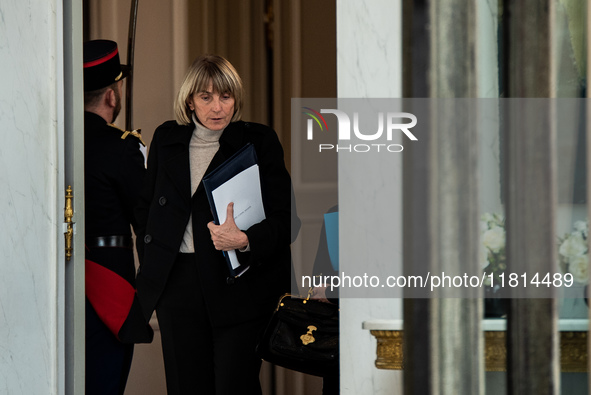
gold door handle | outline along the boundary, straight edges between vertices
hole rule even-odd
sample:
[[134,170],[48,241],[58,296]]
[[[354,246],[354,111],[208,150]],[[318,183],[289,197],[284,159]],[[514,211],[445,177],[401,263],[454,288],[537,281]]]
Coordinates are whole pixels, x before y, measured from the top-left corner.
[[73,191],[71,186],[68,187],[66,191],[65,202],[65,213],[64,215],[67,226],[67,231],[64,233],[65,237],[65,252],[66,260],[69,261],[72,256],[72,252],[73,250],[72,246],[73,238],[73,224],[72,220],[73,216],[73,207],[72,203],[73,197]]

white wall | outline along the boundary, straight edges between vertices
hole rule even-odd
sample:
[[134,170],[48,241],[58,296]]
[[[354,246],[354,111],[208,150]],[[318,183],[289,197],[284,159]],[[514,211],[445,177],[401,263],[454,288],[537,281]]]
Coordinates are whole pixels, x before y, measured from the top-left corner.
[[[338,0],[337,5],[337,60],[338,98],[396,98],[402,96],[402,27],[401,22],[402,4],[401,0]],[[384,259],[365,243],[370,241],[357,237],[369,231],[389,235],[392,242],[392,253],[388,260],[397,266],[402,266],[402,222],[402,169],[402,156],[390,158],[387,188],[395,191],[386,203],[378,193],[373,201],[368,201],[358,187],[362,181],[377,188],[383,188],[385,174],[370,177],[365,164],[358,161],[359,156],[349,155],[339,155],[339,215],[340,259],[341,271],[346,271],[352,265],[359,265],[359,259]],[[400,299],[383,299],[341,298],[341,393],[355,395],[397,393],[402,391],[402,371],[382,370],[375,369],[376,341],[367,330],[361,329],[362,321],[376,319],[402,318],[402,304]],[[373,207],[368,211],[358,210],[359,207]]]
[[57,201],[58,147],[58,72],[61,56],[57,25],[61,26],[61,6],[54,0],[3,0],[0,6],[0,169],[0,394],[55,394],[63,385],[63,379],[57,372],[64,359],[58,353],[58,277],[64,270],[57,264],[58,248],[58,229],[63,213],[57,210],[65,204]]

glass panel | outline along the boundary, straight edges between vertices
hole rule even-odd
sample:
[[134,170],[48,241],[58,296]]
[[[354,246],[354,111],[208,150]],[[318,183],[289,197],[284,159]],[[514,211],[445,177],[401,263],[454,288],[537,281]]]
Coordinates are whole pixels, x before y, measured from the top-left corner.
[[556,2],[555,29],[554,37],[556,80],[556,93],[559,98],[559,114],[556,141],[558,198],[557,221],[558,259],[561,270],[572,273],[575,280],[575,286],[564,290],[564,298],[559,301],[559,313],[561,318],[586,318],[588,310],[584,298],[584,290],[589,278],[588,267],[586,172],[586,130],[585,101],[580,99],[569,100],[561,98],[584,98],[586,94],[587,45],[586,40],[586,2],[577,0],[561,0]]
[[[588,314],[584,293],[589,278],[587,200],[586,116],[585,111],[587,56],[586,29],[587,2],[579,0],[557,0],[551,4],[554,11],[552,68],[555,72],[553,90],[556,96],[556,156],[557,202],[556,221],[557,259],[562,273],[571,273],[575,279],[573,287],[561,289],[561,297],[557,301],[561,321],[567,318],[587,318]],[[504,211],[502,188],[503,155],[500,134],[501,116],[489,107],[486,114],[481,114],[483,121],[479,137],[480,141],[479,172],[481,179],[480,191],[482,221],[481,240],[483,244],[490,243],[493,236],[501,234]],[[502,43],[507,42],[503,36],[503,0],[485,0],[478,3],[478,77],[479,97],[506,97],[503,71],[507,70],[503,53]],[[561,393],[588,394],[587,373],[561,373]],[[489,394],[504,394],[506,386],[506,372],[486,372],[486,389]],[[482,264],[490,269],[502,267],[504,248],[498,248],[495,253],[482,253]],[[548,6],[546,2],[540,2],[540,7]]]

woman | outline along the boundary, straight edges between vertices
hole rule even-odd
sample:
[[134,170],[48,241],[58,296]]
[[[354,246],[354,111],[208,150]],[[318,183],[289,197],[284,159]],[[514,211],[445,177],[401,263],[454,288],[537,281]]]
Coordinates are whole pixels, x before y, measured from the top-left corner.
[[[150,148],[145,184],[137,211],[139,226],[137,246],[141,264],[137,279],[138,296],[147,320],[156,311],[161,333],[168,394],[261,394],[259,375],[261,361],[254,353],[257,338],[268,320],[279,297],[290,289],[291,181],[284,164],[283,150],[274,131],[263,125],[240,121],[243,102],[243,87],[240,77],[232,65],[222,57],[207,55],[197,58],[190,67],[174,104],[176,121],[167,121],[156,129]],[[230,219],[221,225],[215,225],[201,179],[248,143],[253,143],[257,154],[266,219],[242,232]],[[236,250],[241,263],[250,268],[239,278],[230,278],[223,251]]]

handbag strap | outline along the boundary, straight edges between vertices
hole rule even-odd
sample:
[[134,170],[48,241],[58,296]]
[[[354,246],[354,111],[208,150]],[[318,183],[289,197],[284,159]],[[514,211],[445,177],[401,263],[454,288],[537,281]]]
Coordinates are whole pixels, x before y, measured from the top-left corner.
[[278,309],[283,306],[283,299],[287,298],[288,297],[293,298],[304,299],[301,301],[305,304],[309,300],[313,293],[313,287],[310,287],[305,298],[301,295],[295,295],[290,293],[286,293],[280,297],[276,308],[275,311],[276,311],[280,310]]

